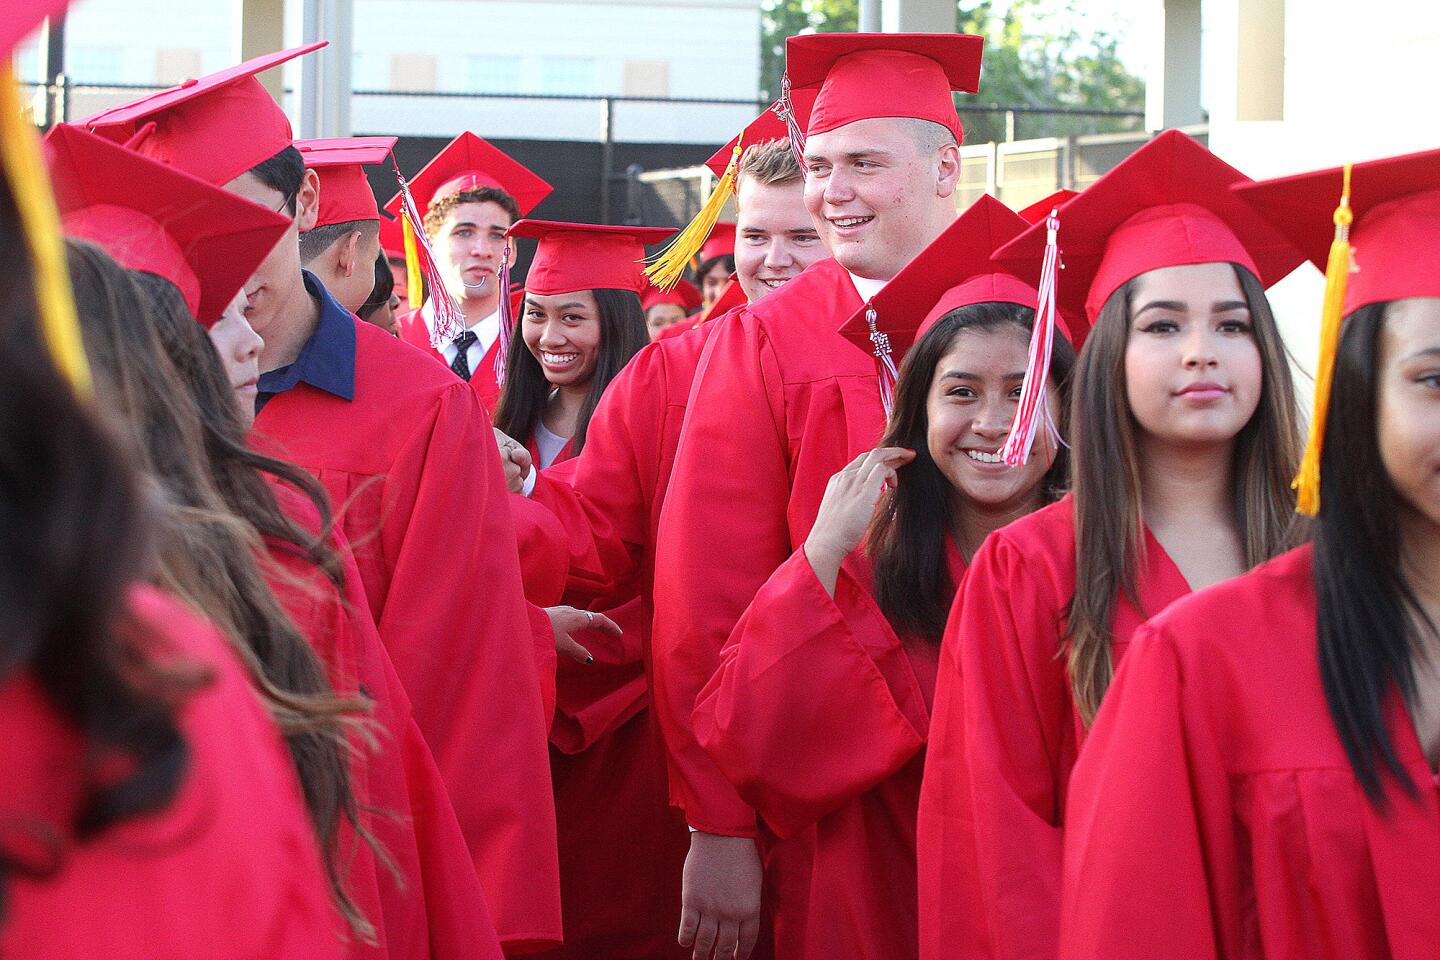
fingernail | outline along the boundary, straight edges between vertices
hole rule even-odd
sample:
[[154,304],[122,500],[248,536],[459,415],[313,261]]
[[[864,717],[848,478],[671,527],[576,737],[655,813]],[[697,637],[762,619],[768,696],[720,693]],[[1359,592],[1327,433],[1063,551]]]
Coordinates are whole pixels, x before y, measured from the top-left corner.
[[594,658],[592,654],[586,658],[586,663],[589,664],[594,662]]

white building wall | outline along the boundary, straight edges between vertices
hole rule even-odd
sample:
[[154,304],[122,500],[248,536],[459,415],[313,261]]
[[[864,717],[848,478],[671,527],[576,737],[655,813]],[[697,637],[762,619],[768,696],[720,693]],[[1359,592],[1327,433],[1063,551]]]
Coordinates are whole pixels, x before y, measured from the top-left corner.
[[[1236,119],[1236,46],[1240,29],[1238,0],[1204,0],[1204,103],[1210,114],[1210,147],[1221,157],[1257,179],[1440,147],[1440,109],[1435,100],[1435,70],[1440,61],[1440,2],[1432,0],[1289,0],[1286,4],[1283,120],[1244,121]],[[1271,299],[1288,342],[1304,370],[1311,370],[1318,342],[1318,319],[1324,284],[1318,271],[1307,265],[1273,289]]]
[[[362,90],[404,90],[411,96],[356,97],[351,110],[355,132],[448,136],[465,127],[495,138],[602,139],[604,128],[600,106],[594,102],[416,97],[421,91],[588,96],[640,96],[756,100],[759,78],[760,0],[354,0],[353,87]],[[188,0],[179,12],[175,0],[79,0],[67,20],[68,71],[75,82],[161,84],[224,68],[236,60],[239,0]],[[612,115],[613,136],[623,141],[723,142],[754,115],[754,106],[620,104]],[[39,57],[33,40],[18,53],[22,77],[39,79]],[[287,0],[287,43],[299,43],[301,0]],[[286,86],[298,84],[298,67],[288,66]],[[86,102],[83,114],[109,104]]]

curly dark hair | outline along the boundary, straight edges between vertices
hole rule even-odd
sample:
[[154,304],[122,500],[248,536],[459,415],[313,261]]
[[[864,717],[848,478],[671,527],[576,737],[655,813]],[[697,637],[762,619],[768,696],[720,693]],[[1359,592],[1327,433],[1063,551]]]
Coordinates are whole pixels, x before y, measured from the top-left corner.
[[508,193],[497,188],[487,187],[479,187],[458,192],[432,201],[424,219],[424,228],[428,236],[434,238],[439,232],[451,212],[461,204],[491,202],[497,204],[508,213],[511,224],[521,219],[521,214],[517,201]]

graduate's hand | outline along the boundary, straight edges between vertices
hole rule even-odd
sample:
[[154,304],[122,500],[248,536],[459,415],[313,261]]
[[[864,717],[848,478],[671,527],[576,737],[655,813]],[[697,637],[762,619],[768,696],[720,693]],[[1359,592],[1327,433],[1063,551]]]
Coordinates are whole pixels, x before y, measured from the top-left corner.
[[524,492],[524,481],[532,468],[533,462],[531,455],[524,445],[519,443],[497,428],[493,428],[502,466],[504,470],[507,487],[510,492],[519,494]]
[[573,635],[587,629],[595,629],[618,639],[623,633],[622,628],[609,618],[601,614],[562,605],[546,608],[546,613],[550,620],[554,634],[557,653],[579,663],[592,663],[594,658],[588,650],[573,639]]
[[842,561],[862,542],[884,489],[895,482],[898,469],[914,459],[915,451],[898,447],[880,447],[859,456],[830,479],[815,521],[804,545],[806,557],[827,592],[833,597]]
[[684,868],[682,892],[682,912],[678,941],[681,946],[693,947],[692,960],[747,960],[759,937],[762,870],[754,839],[714,835],[697,831],[691,833],[691,844]]

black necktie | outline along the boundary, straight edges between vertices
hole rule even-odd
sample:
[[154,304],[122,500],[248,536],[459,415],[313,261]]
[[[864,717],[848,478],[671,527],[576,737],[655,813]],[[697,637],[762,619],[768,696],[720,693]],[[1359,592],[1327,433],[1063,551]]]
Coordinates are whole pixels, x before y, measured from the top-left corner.
[[463,380],[470,381],[472,374],[468,360],[468,348],[478,340],[477,334],[470,330],[466,330],[452,341],[457,350],[456,356],[450,365],[451,370]]

